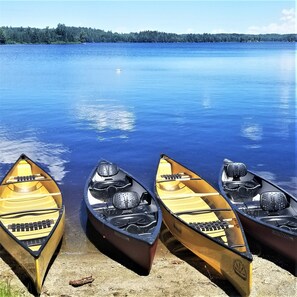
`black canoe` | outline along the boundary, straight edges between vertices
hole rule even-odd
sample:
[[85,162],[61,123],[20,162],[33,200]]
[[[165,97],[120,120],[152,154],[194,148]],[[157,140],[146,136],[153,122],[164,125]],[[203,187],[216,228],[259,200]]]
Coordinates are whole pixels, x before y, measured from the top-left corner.
[[96,230],[115,247],[141,267],[148,272],[150,271],[157,245],[162,219],[162,213],[153,195],[142,185],[134,178],[115,164],[102,160],[94,169],[91,174],[86,183],[84,194],[84,199],[87,206],[89,220]]
[[280,187],[250,171],[246,168],[245,164],[235,162],[225,159],[222,168],[219,179],[219,186],[222,194],[231,201],[238,213],[243,226],[246,233],[260,242],[278,253],[294,262],[297,267],[297,199]]

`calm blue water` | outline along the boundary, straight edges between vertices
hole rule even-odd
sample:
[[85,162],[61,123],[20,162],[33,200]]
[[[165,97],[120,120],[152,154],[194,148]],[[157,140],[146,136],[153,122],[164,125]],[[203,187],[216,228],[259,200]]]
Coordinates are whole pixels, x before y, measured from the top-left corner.
[[1,104],[0,127],[0,178],[4,175],[21,153],[25,153],[44,167],[61,185],[67,210],[69,230],[76,225],[83,225],[86,212],[82,203],[83,189],[87,176],[100,158],[116,162],[153,190],[153,182],[160,153],[165,153],[191,168],[216,187],[220,168],[224,157],[246,163],[250,169],[263,174],[292,193],[297,193],[296,146],[296,117],[295,44],[283,43],[260,43],[246,44],[228,43],[224,44],[98,44],[76,45],[16,45],[0,46],[0,96]]

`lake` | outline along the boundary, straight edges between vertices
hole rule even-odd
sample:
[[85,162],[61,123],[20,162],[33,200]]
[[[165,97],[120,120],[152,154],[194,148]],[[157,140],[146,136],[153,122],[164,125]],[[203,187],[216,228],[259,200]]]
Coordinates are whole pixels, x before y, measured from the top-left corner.
[[153,191],[153,183],[160,154],[165,153],[195,171],[217,188],[218,174],[224,158],[246,163],[247,167],[275,182],[293,194],[297,195],[296,142],[296,94],[295,67],[296,51],[294,43],[231,43],[167,44],[123,44],[38,45],[10,45],[0,46],[0,95],[1,105],[0,128],[0,179],[21,154],[25,153],[51,174],[59,183],[63,192],[67,215],[64,248],[68,250],[80,250],[79,242],[85,236],[86,210],[82,201],[85,182],[90,172],[100,158],[115,162],[142,182]]

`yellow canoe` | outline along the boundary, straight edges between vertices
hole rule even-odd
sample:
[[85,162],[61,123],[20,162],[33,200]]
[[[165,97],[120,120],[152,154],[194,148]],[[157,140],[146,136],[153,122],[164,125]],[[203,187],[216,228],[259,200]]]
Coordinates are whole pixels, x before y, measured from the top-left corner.
[[44,277],[51,259],[64,233],[65,215],[65,210],[62,204],[62,196],[57,184],[50,176],[23,153],[6,175],[0,185],[0,243],[9,254],[22,266],[34,283],[37,293],[40,294]]
[[171,233],[186,247],[206,262],[225,278],[229,280],[242,296],[249,296],[251,289],[252,267],[252,257],[241,225],[236,214],[228,202],[208,183],[195,173],[172,159],[165,155],[161,155],[156,176],[155,187],[156,194],[159,200],[163,215],[163,221]]

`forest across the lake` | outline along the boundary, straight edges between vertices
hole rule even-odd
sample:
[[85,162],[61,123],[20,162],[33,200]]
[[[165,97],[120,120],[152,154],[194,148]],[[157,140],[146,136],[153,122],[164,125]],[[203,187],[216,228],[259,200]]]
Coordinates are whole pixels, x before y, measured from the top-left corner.
[[297,34],[249,34],[227,33],[212,34],[208,33],[198,34],[180,34],[155,31],[146,31],[126,33],[120,33],[92,28],[68,26],[64,24],[58,24],[56,28],[51,28],[47,27],[42,29],[29,27],[12,27],[4,26],[0,27],[0,44],[42,44],[87,43],[94,43],[107,42],[114,43],[118,42],[141,43],[170,43],[183,42],[187,43],[210,42],[297,42]]

